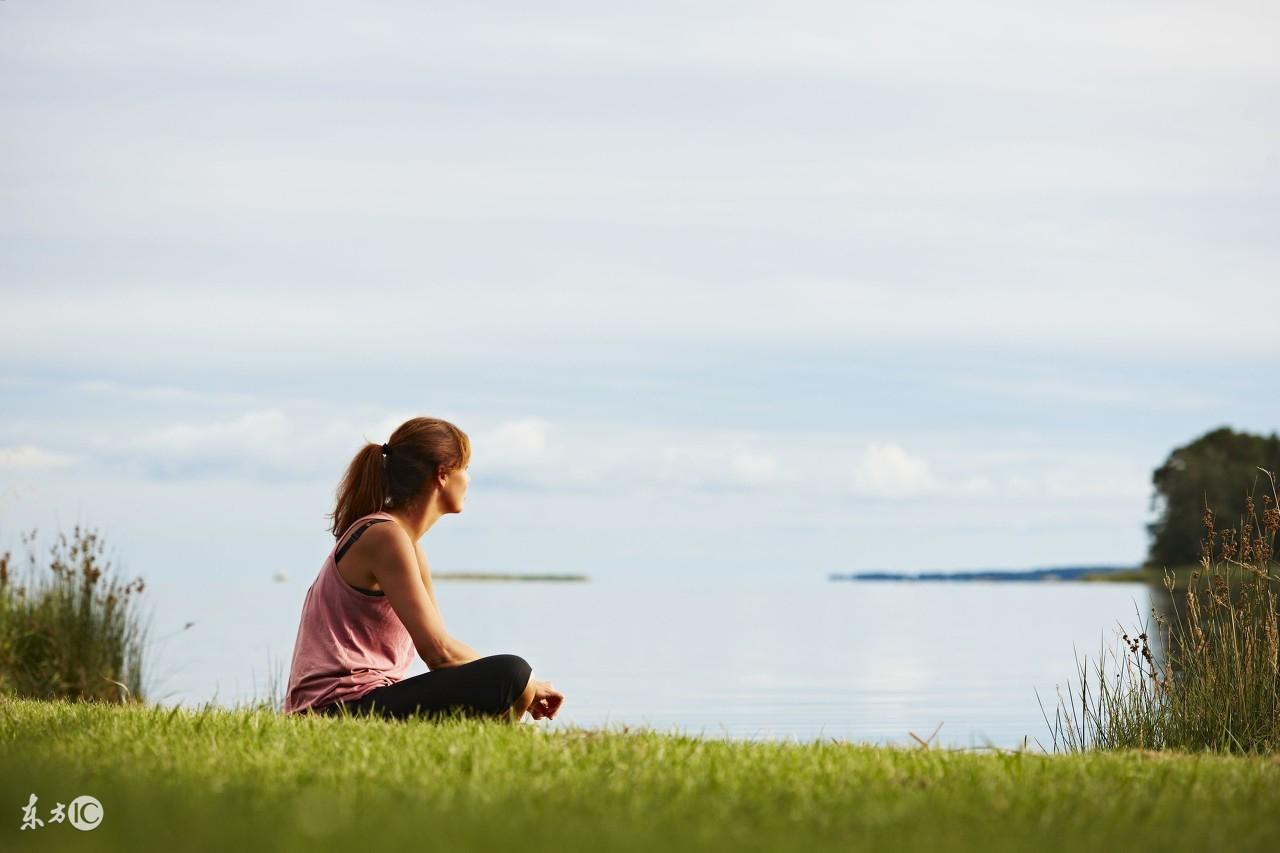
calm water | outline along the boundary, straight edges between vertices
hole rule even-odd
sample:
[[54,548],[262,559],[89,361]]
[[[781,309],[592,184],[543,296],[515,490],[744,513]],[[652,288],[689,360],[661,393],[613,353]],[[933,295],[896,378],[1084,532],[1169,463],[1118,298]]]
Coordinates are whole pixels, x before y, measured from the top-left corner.
[[[1148,588],[1139,584],[966,583],[938,584],[828,582],[815,581],[741,586],[662,582],[514,583],[438,581],[439,603],[449,630],[484,654],[518,652],[567,696],[565,706],[549,727],[641,725],[711,737],[808,740],[818,738],[910,743],[909,731],[926,737],[941,723],[937,741],[954,746],[1019,745],[1025,735],[1050,745],[1035,690],[1052,713],[1056,687],[1075,675],[1074,650],[1094,655],[1104,640],[1110,647],[1118,624],[1129,626],[1150,609]],[[213,593],[189,605],[203,610],[195,628],[162,640],[157,694],[166,702],[231,704],[267,694],[269,663],[287,668],[306,580],[271,586],[269,593],[219,601]],[[156,635],[174,626],[156,619]]]

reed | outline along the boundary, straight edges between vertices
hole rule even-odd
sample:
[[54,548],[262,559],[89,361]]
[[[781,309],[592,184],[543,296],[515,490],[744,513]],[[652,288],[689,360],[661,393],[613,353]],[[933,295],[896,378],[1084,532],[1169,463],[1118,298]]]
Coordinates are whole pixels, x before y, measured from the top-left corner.
[[1200,565],[1182,588],[1171,571],[1165,573],[1171,618],[1154,609],[1135,631],[1122,633],[1115,649],[1103,649],[1092,664],[1086,657],[1079,664],[1079,683],[1060,696],[1054,717],[1049,723],[1055,749],[1067,751],[1132,748],[1218,751],[1252,754],[1280,752],[1280,678],[1277,670],[1280,629],[1277,619],[1277,570],[1274,547],[1280,524],[1280,504],[1273,473],[1266,472],[1272,493],[1264,496],[1260,516],[1253,497],[1248,496],[1239,528],[1218,529],[1213,513],[1206,507]]
[[110,702],[143,703],[143,654],[147,630],[138,613],[138,597],[145,588],[141,578],[126,582],[114,576],[109,560],[104,559],[105,544],[97,531],[76,526],[70,537],[61,532],[43,559],[38,551],[36,530],[21,536],[26,550],[25,571],[20,572],[11,552],[0,553],[0,692],[38,699],[89,699]]

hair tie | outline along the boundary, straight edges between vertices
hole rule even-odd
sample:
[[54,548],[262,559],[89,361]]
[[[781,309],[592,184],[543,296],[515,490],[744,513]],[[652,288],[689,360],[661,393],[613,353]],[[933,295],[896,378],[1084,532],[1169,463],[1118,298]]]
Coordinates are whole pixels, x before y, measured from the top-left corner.
[[383,443],[381,446],[382,453],[389,456],[391,453],[391,449],[388,443]]

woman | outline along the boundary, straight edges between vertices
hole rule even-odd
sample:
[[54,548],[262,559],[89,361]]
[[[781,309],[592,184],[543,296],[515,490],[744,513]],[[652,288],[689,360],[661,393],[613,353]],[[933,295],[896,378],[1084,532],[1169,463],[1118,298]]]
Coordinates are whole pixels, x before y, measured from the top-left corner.
[[[447,633],[437,606],[427,560],[417,542],[442,515],[461,512],[469,481],[470,442],[466,434],[449,422],[432,418],[412,418],[395,430],[385,445],[367,444],[351,462],[338,490],[332,530],[337,540],[305,598],[294,650],[284,713],[370,713],[400,719],[419,713],[435,717],[456,712],[519,721],[527,710],[534,719],[554,718],[564,698],[549,682],[536,680],[527,661],[513,654],[484,656]],[[416,649],[431,671],[405,679]]]

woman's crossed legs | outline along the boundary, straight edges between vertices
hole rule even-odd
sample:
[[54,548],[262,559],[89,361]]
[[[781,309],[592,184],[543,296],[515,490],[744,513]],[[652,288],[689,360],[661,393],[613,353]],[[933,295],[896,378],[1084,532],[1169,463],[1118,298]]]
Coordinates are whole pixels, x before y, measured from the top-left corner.
[[532,702],[534,685],[531,666],[521,657],[513,654],[499,654],[481,658],[463,665],[432,670],[373,690],[356,700],[329,704],[316,710],[323,714],[340,715],[344,708],[351,714],[367,713],[393,719],[403,719],[420,713],[429,716],[445,716],[457,710],[466,715],[506,717],[513,722],[519,720]]

